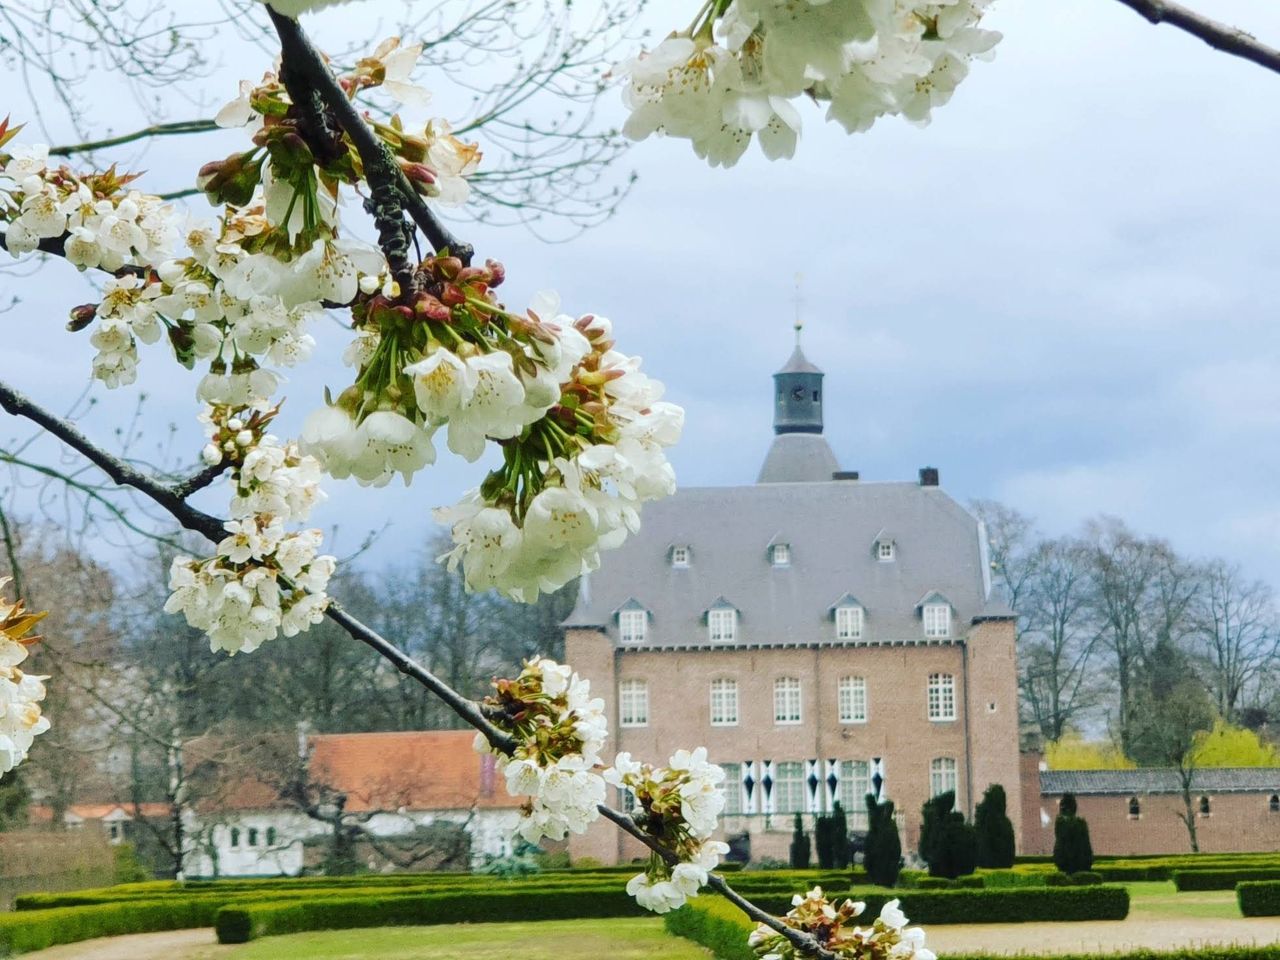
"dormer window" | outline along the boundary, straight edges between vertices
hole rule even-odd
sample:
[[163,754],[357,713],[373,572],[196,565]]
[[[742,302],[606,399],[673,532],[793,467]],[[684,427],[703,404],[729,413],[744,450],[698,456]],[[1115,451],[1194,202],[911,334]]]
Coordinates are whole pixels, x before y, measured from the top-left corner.
[[922,616],[925,636],[931,638],[944,638],[950,636],[950,621],[951,610],[950,605],[944,602],[931,602],[923,606]]
[[623,644],[643,643],[647,636],[648,613],[642,609],[624,609],[619,612],[618,617],[620,639]]
[[883,539],[876,542],[876,559],[881,562],[892,562],[895,558],[895,546],[892,540]]
[[672,566],[681,568],[690,566],[691,549],[686,545],[674,545],[670,551],[670,561]]
[[835,608],[835,635],[837,640],[853,640],[861,638],[863,631],[863,610],[861,606],[854,604],[844,604]]
[[770,561],[773,567],[782,567],[789,566],[791,561],[790,545],[786,543],[776,543],[771,546],[770,551]]
[[732,642],[737,639],[738,610],[723,598],[719,598],[707,612],[706,618],[709,642],[717,644]]

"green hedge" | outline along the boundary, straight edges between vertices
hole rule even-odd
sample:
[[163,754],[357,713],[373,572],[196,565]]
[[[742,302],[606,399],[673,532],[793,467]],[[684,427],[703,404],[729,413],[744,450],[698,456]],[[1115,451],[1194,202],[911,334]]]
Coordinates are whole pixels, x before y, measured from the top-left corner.
[[1180,891],[1233,890],[1240,881],[1254,881],[1280,880],[1280,867],[1273,868],[1247,868],[1223,870],[1175,870],[1172,877],[1176,887]]
[[239,903],[218,910],[214,925],[220,943],[240,943],[260,937],[318,930],[410,925],[521,921],[636,916],[645,913],[619,884],[610,889],[590,888],[575,890],[539,889],[493,892],[480,897],[473,892],[436,892],[413,895],[350,897],[283,901],[276,903]]
[[213,923],[216,907],[206,904],[168,900],[164,901],[139,901],[82,907],[0,914],[0,957],[99,937],[207,926]]
[[1280,881],[1246,881],[1237,884],[1236,889],[1240,910],[1243,916],[1280,916]]
[[1044,878],[1044,885],[1052,887],[1062,887],[1100,885],[1104,882],[1102,875],[1095,871],[1078,871],[1070,874],[1059,872],[1050,874]]

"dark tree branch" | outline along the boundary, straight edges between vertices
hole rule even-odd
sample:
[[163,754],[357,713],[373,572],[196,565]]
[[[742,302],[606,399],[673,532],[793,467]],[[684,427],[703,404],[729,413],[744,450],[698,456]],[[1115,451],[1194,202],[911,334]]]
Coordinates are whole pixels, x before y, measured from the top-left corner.
[[227,468],[226,462],[206,467],[190,477],[176,484],[172,488],[174,494],[184,501],[196,492],[212,484]]
[[361,159],[366,180],[370,183],[375,217],[379,218],[379,233],[392,230],[391,218],[405,208],[437,253],[445,249],[468,265],[474,252],[470,245],[458,240],[436,217],[405,176],[389,149],[375,135],[329,70],[322,56],[310,42],[296,21],[278,13],[268,5],[268,12],[281,41],[283,64],[291,82],[319,94],[343,131],[349,136]]
[[1213,20],[1173,0],[1118,0],[1154,24],[1166,23],[1195,36],[1219,51],[1248,60],[1273,72],[1280,73],[1280,50],[1262,43],[1245,31]]

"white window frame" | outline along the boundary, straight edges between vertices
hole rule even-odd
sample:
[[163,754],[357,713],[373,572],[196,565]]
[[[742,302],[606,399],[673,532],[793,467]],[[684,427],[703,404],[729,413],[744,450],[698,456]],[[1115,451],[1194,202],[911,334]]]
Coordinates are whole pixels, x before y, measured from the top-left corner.
[[710,609],[707,614],[708,636],[709,641],[713,643],[728,643],[737,640],[737,610],[729,607]]
[[863,608],[855,604],[844,604],[835,609],[835,637],[839,640],[854,640],[861,639],[863,633],[865,616]]
[[634,679],[627,679],[619,682],[618,694],[619,700],[619,727],[635,728],[648,726],[649,714],[649,693],[647,681]]
[[932,602],[924,605],[922,612],[922,618],[925,636],[931,638],[943,638],[951,636],[951,608],[949,604],[941,602]]
[[865,677],[856,675],[842,676],[838,682],[838,719],[841,724],[866,724],[868,715],[867,686]]
[[646,610],[627,609],[619,611],[618,618],[620,640],[624,643],[643,643],[647,638],[647,629],[648,615]]
[[936,797],[949,790],[953,792],[957,807],[959,803],[959,794],[958,765],[956,759],[951,757],[939,757],[932,760],[930,766],[930,797]]
[[789,566],[791,562],[790,546],[786,543],[779,543],[773,545],[770,552],[771,564],[775,567],[782,567]]
[[710,725],[717,727],[737,726],[739,721],[739,696],[737,680],[732,678],[716,678],[710,681]]
[[866,795],[872,792],[870,762],[866,760],[841,760],[839,766],[839,781],[837,800],[841,803],[851,830],[865,830],[867,822]]
[[773,789],[774,811],[780,815],[790,815],[798,812],[804,813],[806,808],[805,795],[804,762],[800,761],[781,761],[776,764]]
[[893,540],[879,540],[876,545],[876,556],[878,561],[883,562],[892,562],[895,558],[895,548]]
[[725,775],[722,788],[725,800],[722,814],[726,816],[737,816],[742,815],[741,764],[734,762],[719,764]]
[[777,677],[774,682],[774,725],[797,725],[803,723],[803,706],[802,685],[799,677]]
[[686,545],[676,545],[671,548],[671,565],[674,567],[684,568],[690,566],[690,548]]
[[927,689],[928,720],[936,722],[947,722],[956,720],[955,678],[953,674],[945,673],[934,673],[929,675]]

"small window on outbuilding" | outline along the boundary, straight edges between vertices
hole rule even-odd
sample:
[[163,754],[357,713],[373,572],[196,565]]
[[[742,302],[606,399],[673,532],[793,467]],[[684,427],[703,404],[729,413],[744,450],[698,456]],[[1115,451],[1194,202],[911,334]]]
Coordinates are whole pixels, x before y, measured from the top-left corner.
[[1280,813],[1280,794],[1272,794],[1269,800],[1269,811],[1272,813]]
[[267,828],[266,833],[266,842],[268,846],[275,846],[277,841],[277,832],[276,828],[272,826]]
[[1209,816],[1211,812],[1211,802],[1209,796],[1200,796],[1198,805],[1200,816],[1205,817]]
[[259,833],[257,827],[252,827],[248,829],[248,845],[255,848],[258,844],[258,837]]
[[237,848],[240,844],[240,829],[236,827],[232,827],[230,830],[230,847]]
[[1128,815],[1130,819],[1139,819],[1141,814],[1141,805],[1139,800],[1135,795],[1128,800]]

